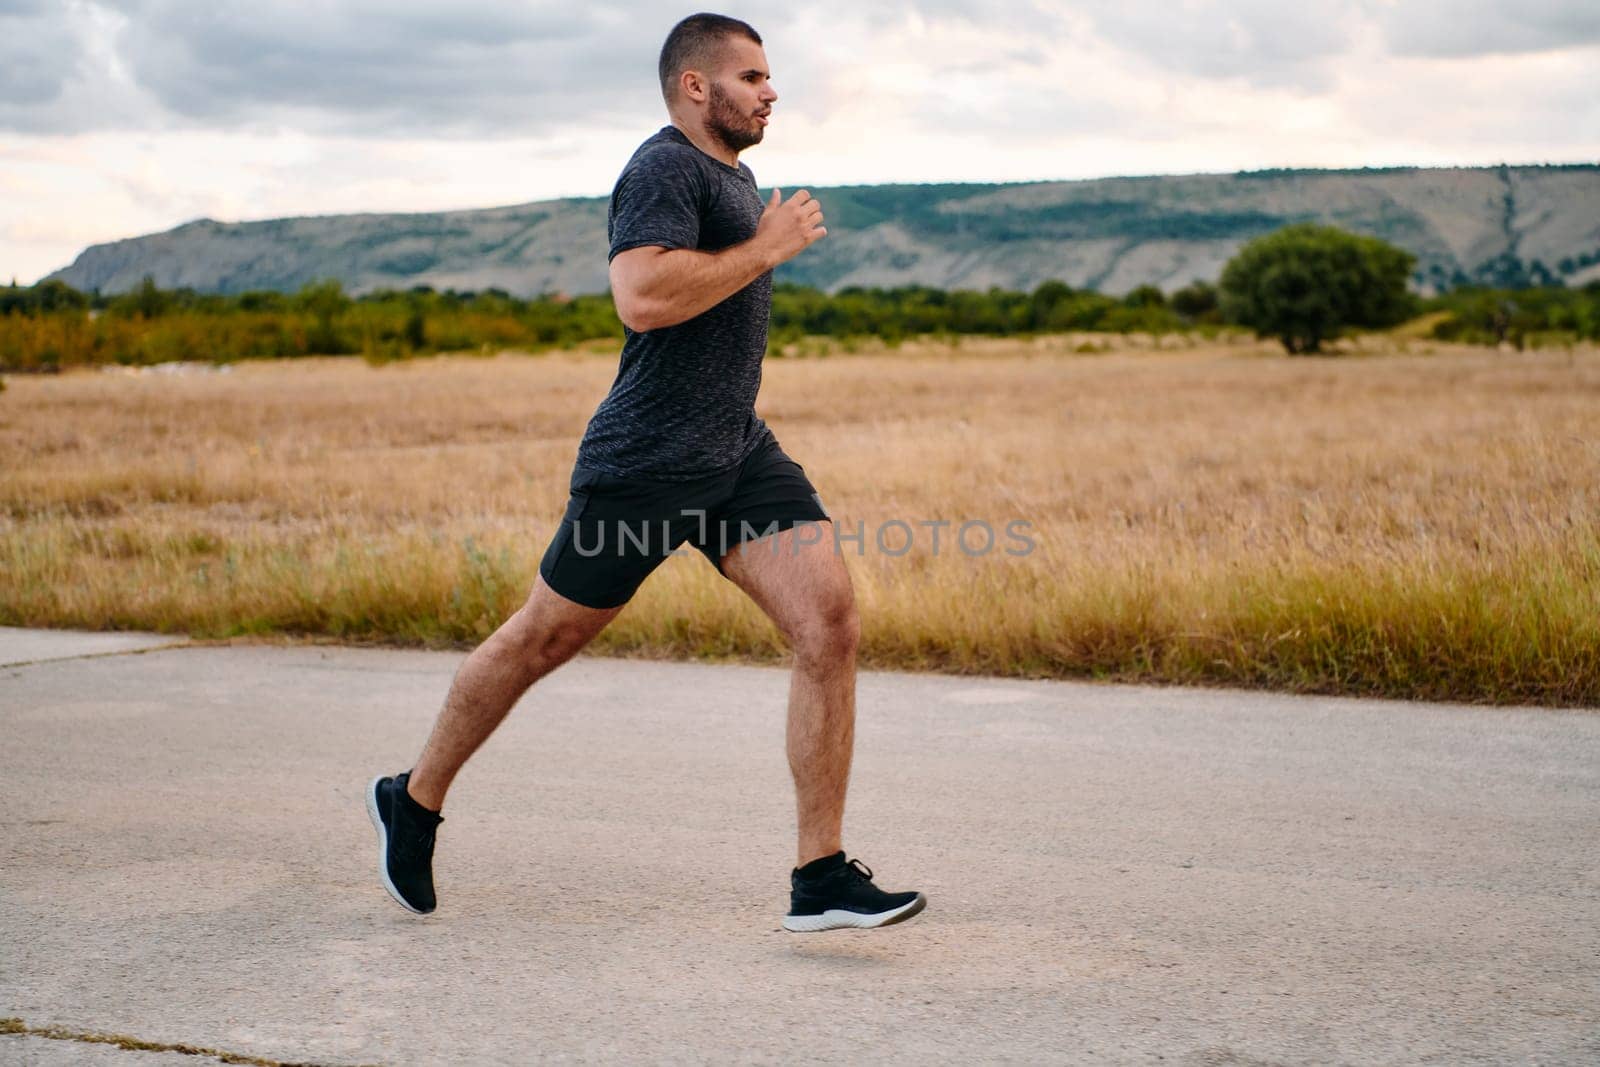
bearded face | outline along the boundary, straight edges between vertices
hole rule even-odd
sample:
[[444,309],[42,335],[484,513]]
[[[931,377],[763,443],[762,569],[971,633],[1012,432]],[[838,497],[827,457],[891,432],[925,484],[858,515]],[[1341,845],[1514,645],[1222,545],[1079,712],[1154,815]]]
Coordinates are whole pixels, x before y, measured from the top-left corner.
[[765,127],[756,116],[764,116],[771,108],[763,102],[750,107],[743,107],[716,82],[710,82],[709,107],[706,118],[707,130],[735,154],[762,141]]

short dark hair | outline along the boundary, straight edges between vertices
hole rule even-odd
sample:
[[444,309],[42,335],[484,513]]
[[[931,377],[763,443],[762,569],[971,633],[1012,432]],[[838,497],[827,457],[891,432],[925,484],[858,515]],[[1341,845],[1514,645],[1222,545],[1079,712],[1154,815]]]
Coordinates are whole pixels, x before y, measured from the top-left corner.
[[741,36],[759,45],[764,42],[753,27],[738,19],[712,13],[699,13],[684,18],[673,27],[664,43],[659,60],[659,77],[664,98],[670,103],[673,98],[676,82],[683,71],[703,66],[714,59],[724,39],[730,36]]

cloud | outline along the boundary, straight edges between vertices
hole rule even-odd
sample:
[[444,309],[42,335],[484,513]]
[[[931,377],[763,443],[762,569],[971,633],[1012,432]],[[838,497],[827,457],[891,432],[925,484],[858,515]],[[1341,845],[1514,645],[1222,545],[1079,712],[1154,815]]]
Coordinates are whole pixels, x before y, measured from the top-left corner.
[[0,128],[27,133],[73,133],[88,130],[148,127],[159,122],[161,110],[128,77],[115,51],[115,35],[120,19],[114,12],[87,0],[51,4],[29,0],[0,0]]
[[[653,71],[661,37],[684,10],[681,0],[599,0],[575,6],[560,0],[277,0],[205,5],[181,0],[0,0],[0,128],[37,133],[129,129],[292,129],[335,136],[461,138],[538,136],[590,126],[615,129],[661,113]],[[992,122],[1019,132],[1056,118],[1086,128],[1121,113],[1104,86],[1111,66],[1174,88],[1194,79],[1311,96],[1336,91],[1342,62],[1367,39],[1404,56],[1455,56],[1560,48],[1600,40],[1600,5],[1594,0],[1079,0],[864,0],[823,10],[769,0],[751,0],[738,11],[765,35],[780,88],[885,82],[872,68],[920,69],[921,129]],[[1096,82],[1074,77],[1085,64],[1098,70]],[[965,56],[945,44],[968,40]]]
[[68,76],[78,64],[82,51],[80,43],[68,27],[37,12],[24,9],[18,4],[12,4],[13,10],[0,10],[0,96],[8,107],[36,107],[60,96]]
[[83,79],[86,62],[86,27],[68,11],[50,11],[39,3],[9,0],[0,6],[0,125],[18,130],[48,130],[58,125],[62,100],[70,84]]
[[[1552,158],[1571,160],[1577,153],[1600,151],[1600,95],[1595,92],[1595,71],[1600,68],[1600,49],[1591,48],[1540,56],[1507,53],[1483,56],[1473,60],[1471,77],[1463,79],[1458,61],[1422,58],[1406,61],[1405,92],[1396,92],[1374,70],[1373,77],[1355,79],[1341,99],[1356,129],[1370,139],[1389,138],[1412,144],[1411,155],[1419,156],[1444,141],[1473,146],[1479,163],[1536,162]],[[1566,146],[1565,152],[1552,152],[1552,146]],[[1448,100],[1448,113],[1440,104]]]
[[[455,0],[266,0],[250,4],[197,5],[189,0],[72,0],[55,4],[26,0],[0,0],[0,127],[27,132],[191,128],[292,128],[340,135],[465,137],[526,135],[587,123],[636,123],[640,111],[661,112],[654,67],[662,38],[684,10],[665,0],[605,0],[575,6],[550,0]],[[743,11],[766,35],[794,20],[794,8],[773,0],[756,0]]]
[[1502,0],[1406,0],[1380,8],[1378,18],[1392,52],[1399,55],[1458,58],[1482,55],[1553,51],[1600,43],[1600,5],[1593,0],[1523,0],[1513,3]]
[[1076,6],[1092,32],[1162,74],[1190,75],[1208,79],[1234,79],[1259,88],[1287,88],[1311,93],[1329,88],[1334,80],[1334,61],[1349,49],[1359,9],[1336,0],[1297,0],[1291,4],[1273,0],[1193,0],[1177,3],[1161,0],[1089,0]]
[[615,39],[606,31],[604,6],[576,6],[563,14],[552,5],[491,3],[473,0],[450,4],[361,0],[337,4],[293,0],[274,4],[220,5],[198,19],[193,4],[163,0],[135,4],[123,0],[129,17],[118,47],[133,76],[173,113],[200,125],[285,124],[337,133],[464,135],[537,131],[575,118],[603,116],[619,104],[636,106],[649,81],[638,79],[607,85],[606,72],[615,62],[648,72],[639,37]]

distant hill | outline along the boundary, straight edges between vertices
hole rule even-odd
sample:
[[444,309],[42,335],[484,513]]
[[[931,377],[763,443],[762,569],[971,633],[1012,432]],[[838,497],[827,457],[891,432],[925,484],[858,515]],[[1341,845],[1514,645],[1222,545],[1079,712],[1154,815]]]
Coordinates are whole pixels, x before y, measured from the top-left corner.
[[[778,279],[825,288],[919,284],[943,288],[1032,288],[1048,278],[1117,295],[1145,283],[1171,290],[1196,279],[1214,280],[1240,243],[1290,222],[1315,219],[1388,240],[1418,255],[1417,286],[1426,291],[1470,280],[1505,285],[1600,279],[1600,164],[1456,169],[1278,170],[1243,173],[1006,184],[887,185],[813,188],[825,208],[830,236],[779,270]],[[49,275],[82,290],[126,291],[149,273],[159,285],[225,293],[256,289],[292,290],[315,278],[336,277],[353,293],[418,285],[469,290],[497,287],[519,296],[606,290],[605,197],[595,197],[453,212],[300,217],[237,224],[201,219],[162,233],[91,246],[71,266]]]

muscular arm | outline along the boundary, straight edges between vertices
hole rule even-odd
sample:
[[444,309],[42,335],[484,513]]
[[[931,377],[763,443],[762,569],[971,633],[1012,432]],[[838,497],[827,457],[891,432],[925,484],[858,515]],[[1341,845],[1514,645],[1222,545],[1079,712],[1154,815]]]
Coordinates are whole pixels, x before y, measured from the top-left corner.
[[677,325],[715,306],[826,234],[819,204],[803,189],[784,203],[776,189],[751,239],[715,252],[645,246],[620,252],[611,259],[609,275],[618,316],[631,331],[642,332]]
[[632,331],[641,332],[676,325],[698,315],[731,296],[775,266],[768,252],[753,239],[716,252],[646,246],[621,252],[610,261],[610,282],[619,317]]

